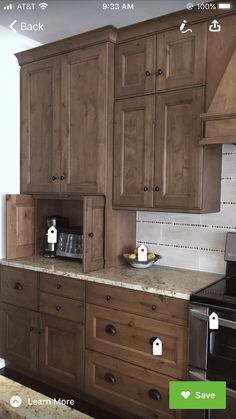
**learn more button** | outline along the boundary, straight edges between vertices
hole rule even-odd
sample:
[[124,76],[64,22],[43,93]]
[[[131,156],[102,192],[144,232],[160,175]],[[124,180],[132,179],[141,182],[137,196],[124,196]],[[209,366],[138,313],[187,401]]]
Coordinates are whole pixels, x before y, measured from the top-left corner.
[[224,381],[180,381],[171,381],[169,384],[169,409],[226,409],[226,382]]

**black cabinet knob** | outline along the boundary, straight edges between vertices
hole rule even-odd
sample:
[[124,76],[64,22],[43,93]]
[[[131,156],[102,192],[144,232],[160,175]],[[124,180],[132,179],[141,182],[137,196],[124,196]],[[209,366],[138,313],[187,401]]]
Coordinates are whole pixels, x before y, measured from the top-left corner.
[[87,235],[91,238],[95,237],[94,236],[94,232],[93,234],[92,232]]
[[62,307],[58,305],[56,307],[57,312],[58,311],[60,311]]
[[31,332],[35,329],[33,327],[30,327],[30,332]]
[[150,71],[147,70],[145,73],[145,74],[148,78],[151,74]]
[[155,311],[157,307],[156,305],[152,305],[152,310]]
[[106,296],[107,301],[110,301],[111,300],[111,296],[109,295]]
[[159,186],[155,186],[155,190],[156,192],[160,191],[160,187]]
[[53,181],[57,180],[57,177],[56,176],[52,176],[51,180],[52,178],[52,182]]
[[160,67],[157,71],[157,75],[162,75],[163,73],[163,71]]
[[144,192],[148,191],[148,187],[146,186],[144,186]]
[[155,389],[150,389],[148,393],[149,397],[154,400],[161,400],[162,398],[162,397],[159,391]]
[[58,283],[56,286],[57,289],[59,289],[63,286],[62,285]]
[[66,177],[62,175],[61,177],[60,175],[60,179],[62,182],[65,178]]
[[106,373],[104,376],[105,381],[107,381],[109,383],[114,384],[116,383],[116,379],[114,375],[111,373]]
[[115,327],[116,326],[111,325],[107,325],[105,328],[105,332],[112,335],[116,335],[117,331]]
[[21,284],[22,283],[16,282],[14,286],[14,290],[15,289],[19,291],[23,290],[23,285]]
[[155,336],[153,337],[151,337],[149,341],[150,345],[152,346],[154,341],[158,338]]

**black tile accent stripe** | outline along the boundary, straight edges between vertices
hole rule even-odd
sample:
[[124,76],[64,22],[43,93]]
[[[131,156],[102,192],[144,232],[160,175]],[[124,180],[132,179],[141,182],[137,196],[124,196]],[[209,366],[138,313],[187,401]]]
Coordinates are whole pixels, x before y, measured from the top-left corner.
[[136,220],[137,223],[150,224],[172,225],[175,226],[191,227],[206,228],[218,229],[227,230],[236,230],[236,226],[228,226],[214,225],[191,223],[169,222],[159,221],[155,221],[143,220],[145,221],[140,220]]
[[224,253],[224,250],[222,249],[207,248],[203,247],[196,246],[178,245],[174,244],[158,243],[147,242],[137,241],[138,244],[153,245],[158,246],[175,248],[186,249],[205,251],[211,252]]

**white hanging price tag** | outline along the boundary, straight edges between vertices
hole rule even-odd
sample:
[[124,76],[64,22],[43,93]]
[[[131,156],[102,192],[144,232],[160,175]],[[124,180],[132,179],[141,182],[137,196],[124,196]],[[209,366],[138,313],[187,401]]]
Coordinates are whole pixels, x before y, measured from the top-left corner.
[[218,316],[214,311],[209,317],[209,329],[211,330],[215,330],[219,329],[219,320]]
[[54,244],[57,243],[57,229],[53,226],[52,226],[48,229],[47,238],[48,243]]
[[147,261],[147,247],[144,245],[140,245],[138,248],[138,261]]
[[153,355],[161,356],[163,351],[163,346],[162,341],[158,338],[156,338],[153,342]]

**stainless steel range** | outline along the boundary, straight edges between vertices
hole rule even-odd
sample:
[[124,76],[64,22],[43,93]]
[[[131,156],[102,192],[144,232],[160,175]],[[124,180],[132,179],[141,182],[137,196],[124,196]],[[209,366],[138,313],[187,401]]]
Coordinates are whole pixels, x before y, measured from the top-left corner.
[[[190,322],[189,361],[189,380],[197,380],[227,381],[227,406],[226,410],[192,411],[189,417],[199,419],[236,419],[236,233],[228,233],[226,241],[225,258],[227,265],[225,277],[211,285],[190,296]],[[215,330],[209,329],[209,317],[212,313],[216,313],[219,320],[219,328]]]

